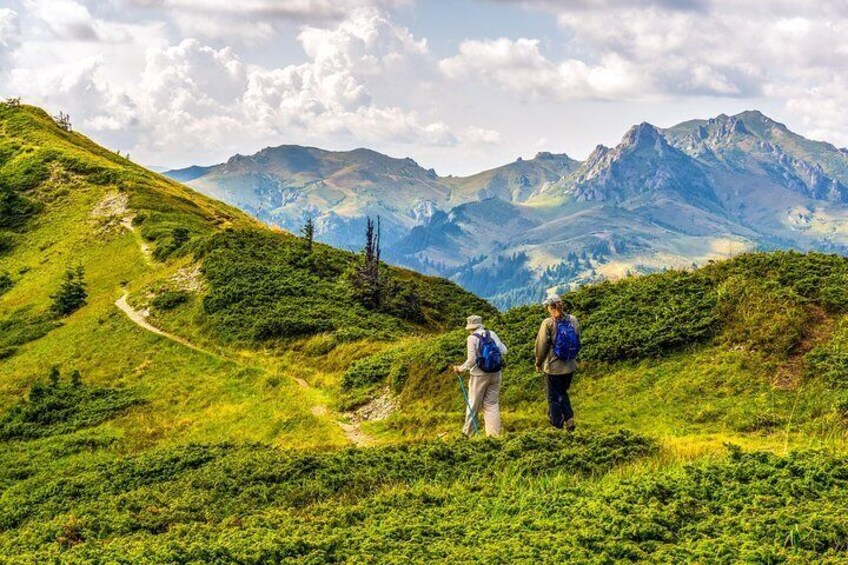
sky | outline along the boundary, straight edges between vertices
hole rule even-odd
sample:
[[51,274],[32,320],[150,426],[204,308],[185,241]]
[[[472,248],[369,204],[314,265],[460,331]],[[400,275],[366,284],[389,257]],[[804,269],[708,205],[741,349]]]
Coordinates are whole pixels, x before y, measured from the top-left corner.
[[848,147],[848,0],[217,0],[0,0],[0,95],[70,114],[76,130],[149,166],[169,168],[220,163],[235,153],[251,154],[267,146],[299,144],[341,151],[365,146],[397,157],[409,157],[441,174],[466,175],[549,150],[583,160],[597,144],[615,145],[631,125],[645,121],[664,128],[684,120],[757,109],[806,136]]

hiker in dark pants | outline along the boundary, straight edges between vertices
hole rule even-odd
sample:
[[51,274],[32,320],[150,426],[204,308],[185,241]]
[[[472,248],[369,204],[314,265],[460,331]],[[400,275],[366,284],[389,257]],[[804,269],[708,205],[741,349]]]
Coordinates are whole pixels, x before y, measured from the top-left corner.
[[536,371],[545,374],[550,422],[554,427],[572,432],[575,428],[574,415],[568,392],[577,366],[576,356],[579,351],[580,325],[575,317],[566,313],[561,298],[554,294],[543,302],[550,316],[543,321],[536,338],[535,347]]

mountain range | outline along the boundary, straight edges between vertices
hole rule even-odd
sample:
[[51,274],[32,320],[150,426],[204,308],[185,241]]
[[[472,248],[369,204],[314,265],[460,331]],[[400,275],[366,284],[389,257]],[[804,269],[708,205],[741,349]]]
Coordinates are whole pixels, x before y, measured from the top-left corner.
[[597,146],[585,161],[546,152],[467,177],[441,176],[408,158],[396,159],[364,148],[340,153],[292,145],[267,148],[251,156],[236,155],[220,165],[172,170],[165,174],[252,214],[266,223],[296,232],[312,216],[320,241],[349,249],[361,246],[366,216],[381,216],[385,257],[392,263],[449,278],[502,308],[538,300],[551,290],[563,290],[586,282],[691,265],[753,249],[788,248],[848,253],[848,150],[805,138],[755,110],[735,115],[688,121],[666,129],[643,123],[632,127],[615,147]]

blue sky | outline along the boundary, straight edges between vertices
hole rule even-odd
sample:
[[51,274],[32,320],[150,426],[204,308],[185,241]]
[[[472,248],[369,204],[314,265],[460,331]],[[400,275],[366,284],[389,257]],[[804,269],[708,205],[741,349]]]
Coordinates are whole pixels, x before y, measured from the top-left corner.
[[663,127],[688,119],[757,108],[804,135],[848,146],[848,1],[658,0],[241,0],[0,0],[0,94],[70,113],[77,129],[111,148],[131,153],[136,161],[166,167],[217,163],[236,153],[248,154],[273,145],[297,143],[341,150],[364,146],[399,157],[409,157],[444,174],[468,174],[541,151],[563,152],[582,159],[598,144],[615,145],[629,126],[646,120]]

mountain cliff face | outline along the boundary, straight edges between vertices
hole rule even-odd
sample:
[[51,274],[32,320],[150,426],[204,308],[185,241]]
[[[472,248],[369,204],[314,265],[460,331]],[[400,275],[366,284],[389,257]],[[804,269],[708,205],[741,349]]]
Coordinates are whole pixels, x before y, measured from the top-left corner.
[[844,203],[848,203],[848,162],[845,158],[845,154],[830,144],[808,140],[791,132],[783,125],[768,118],[759,112],[752,111],[733,116],[721,115],[706,121],[687,122],[664,131],[671,143],[697,160],[716,168],[724,168],[744,174],[763,177],[771,181],[776,189],[786,188],[813,199]]
[[249,157],[236,156],[225,164],[172,171],[168,175],[244,209],[267,222],[296,231],[307,217],[315,217],[321,240],[346,248],[358,247],[366,215],[383,217],[385,254],[391,261],[426,272],[450,277],[502,307],[537,300],[547,292],[583,282],[672,267],[684,267],[755,248],[783,248],[848,253],[848,150],[805,138],[754,110],[735,115],[688,121],[663,130],[645,122],[631,128],[616,147],[598,146],[583,163],[562,154],[543,153],[467,177],[442,177],[409,159],[395,159],[364,149],[340,153],[293,146],[269,148]]
[[705,208],[718,208],[717,198],[701,166],[681,151],[671,146],[655,127],[645,122],[630,129],[626,134],[619,145],[611,149],[600,145],[566,184],[577,201],[605,201],[620,205],[643,205],[669,199],[701,205]]

